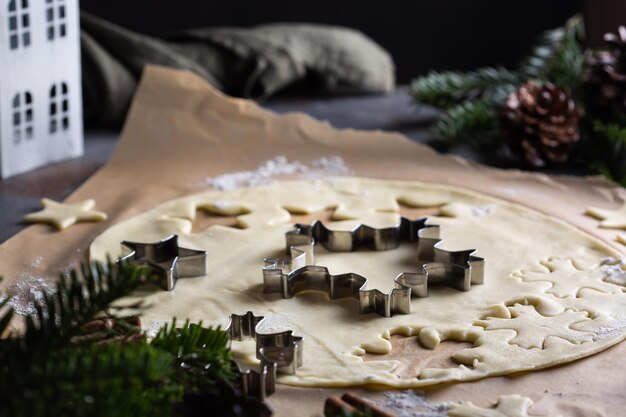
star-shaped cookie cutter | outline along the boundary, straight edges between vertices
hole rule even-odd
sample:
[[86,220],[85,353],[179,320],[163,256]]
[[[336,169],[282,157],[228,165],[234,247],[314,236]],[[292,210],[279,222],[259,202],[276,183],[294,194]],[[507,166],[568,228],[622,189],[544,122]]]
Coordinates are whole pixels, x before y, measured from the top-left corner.
[[275,392],[277,373],[294,374],[297,368],[303,365],[303,337],[295,336],[291,330],[272,333],[263,333],[259,330],[264,317],[254,315],[250,310],[243,315],[231,314],[229,323],[225,330],[229,333],[231,341],[240,341],[252,338],[256,341],[256,356],[260,361],[260,370],[239,368],[242,380],[242,390],[245,394],[257,397],[262,400]]
[[[446,286],[468,292],[473,284],[484,284],[484,259],[475,255],[475,250],[450,251],[440,248],[439,226],[426,224],[427,218],[412,220],[402,217],[399,226],[384,228],[373,228],[362,224],[350,231],[332,231],[318,220],[309,225],[299,224],[285,234],[287,253],[291,255],[291,259],[266,259],[263,271],[263,293],[279,293],[286,299],[303,292],[312,291],[326,292],[330,299],[353,298],[359,300],[359,313],[375,312],[384,317],[391,317],[394,313],[409,314],[411,297],[428,297],[428,285]],[[417,262],[422,271],[416,273],[404,272],[395,277],[395,287],[386,294],[376,289],[367,290],[367,279],[355,273],[332,275],[326,267],[314,265],[314,248],[316,243],[321,243],[328,251],[345,252],[366,248],[378,251],[396,249],[402,241],[417,242]]]
[[158,282],[161,287],[168,291],[173,291],[177,278],[194,277],[206,275],[206,251],[196,250],[180,247],[178,244],[178,235],[171,235],[158,242],[150,243],[146,243],[125,241],[121,242],[122,248],[122,256],[119,262],[129,262],[149,267],[154,274],[158,277]]

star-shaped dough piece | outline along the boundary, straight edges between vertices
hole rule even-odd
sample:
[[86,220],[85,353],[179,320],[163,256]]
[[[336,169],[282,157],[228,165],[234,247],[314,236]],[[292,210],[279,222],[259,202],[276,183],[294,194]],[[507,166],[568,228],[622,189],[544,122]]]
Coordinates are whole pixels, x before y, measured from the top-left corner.
[[147,266],[158,278],[158,283],[164,290],[172,291],[178,278],[202,276],[206,274],[206,251],[196,250],[184,248],[178,245],[178,235],[172,235],[160,241],[152,243],[147,243],[123,241],[122,243],[123,256],[121,261],[134,263],[143,266]]
[[93,222],[102,221],[107,219],[107,213],[92,210],[95,205],[95,201],[91,199],[76,203],[68,204],[57,202],[44,197],[41,201],[44,210],[29,214],[23,217],[23,222],[34,223],[47,223],[56,226],[58,230],[63,230],[78,222]]
[[622,229],[626,230],[626,202],[621,207],[615,210],[603,209],[602,208],[590,207],[586,209],[585,214],[589,216],[593,217],[601,221],[598,227],[603,228]]
[[533,402],[530,398],[517,395],[506,395],[499,397],[495,408],[484,408],[476,406],[470,402],[466,402],[461,404],[453,404],[448,411],[449,417],[532,417],[528,413],[529,408],[532,406]]

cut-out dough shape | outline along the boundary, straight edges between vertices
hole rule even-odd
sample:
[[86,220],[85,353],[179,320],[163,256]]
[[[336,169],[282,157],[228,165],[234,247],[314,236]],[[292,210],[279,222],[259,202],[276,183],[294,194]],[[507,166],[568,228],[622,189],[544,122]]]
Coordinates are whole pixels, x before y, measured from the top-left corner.
[[509,329],[516,331],[516,336],[507,342],[528,349],[543,349],[546,337],[559,337],[571,343],[576,344],[592,341],[594,334],[571,329],[572,325],[590,320],[587,312],[574,312],[569,310],[555,316],[543,316],[531,305],[516,304],[508,309],[511,315],[511,319],[493,318],[479,321],[475,324],[482,326],[488,331]]
[[506,395],[504,396],[499,396],[496,406],[492,408],[484,408],[476,406],[470,402],[465,402],[461,404],[450,404],[448,411],[448,416],[453,417],[533,417],[534,415],[528,414],[529,408],[533,405],[533,401],[529,398],[518,395]]
[[603,228],[622,229],[626,230],[626,202],[619,208],[614,210],[591,207],[587,208],[585,212],[586,215],[593,217],[601,221],[598,227]]
[[539,272],[523,270],[513,275],[525,282],[547,282],[552,286],[544,291],[548,294],[552,294],[559,298],[578,297],[581,289],[590,289],[604,293],[618,293],[622,292],[624,287],[615,284],[615,283],[607,281],[610,277],[609,273],[603,268],[596,268],[592,270],[586,270],[578,268],[571,259],[552,258],[539,262],[545,271]]
[[[412,388],[540,369],[578,359],[605,349],[626,337],[626,328],[614,326],[626,319],[626,296],[621,287],[601,280],[602,275],[586,287],[610,286],[616,290],[610,293],[582,289],[578,297],[559,298],[546,292],[556,281],[568,278],[545,270],[541,277],[544,282],[527,282],[512,276],[514,271],[539,270],[539,261],[553,255],[573,259],[576,266],[585,265],[585,280],[595,271],[609,268],[601,263],[608,258],[620,259],[619,252],[566,223],[523,207],[487,196],[443,185],[355,178],[337,178],[324,180],[294,181],[228,191],[210,191],[169,201],[113,226],[94,240],[90,248],[91,260],[120,256],[120,241],[157,241],[171,234],[179,235],[181,245],[207,251],[207,277],[179,281],[174,292],[141,293],[131,300],[142,299],[147,306],[142,317],[148,325],[175,317],[223,326],[224,310],[253,311],[266,317],[268,327],[292,329],[306,339],[307,362],[295,375],[280,376],[279,383],[300,386],[381,385]],[[354,314],[353,300],[331,300],[318,293],[305,293],[292,300],[283,299],[280,294],[263,294],[260,270],[263,258],[285,253],[285,232],[295,223],[290,213],[327,215],[326,210],[342,207],[344,216],[353,219],[327,223],[334,230],[349,230],[361,223],[377,228],[395,226],[401,219],[400,206],[393,201],[417,205],[458,203],[457,207],[490,207],[487,215],[476,215],[464,209],[459,217],[438,217],[432,221],[441,225],[443,249],[453,251],[476,247],[477,255],[489,260],[485,270],[485,284],[466,292],[434,287],[432,297],[411,301],[411,314],[385,318]],[[340,255],[319,250],[316,254],[317,262],[338,274],[352,272],[368,277],[368,287],[387,291],[393,287],[393,271],[415,268],[415,246],[402,245],[395,250],[346,252]],[[422,369],[417,377],[403,379],[397,376],[397,356],[390,360],[392,345],[389,338],[394,334],[418,337],[423,346],[435,349],[441,341],[464,341],[472,344],[471,348],[456,351],[452,357],[459,367]],[[197,233],[193,233],[193,219],[199,209],[235,215],[240,229],[215,225]],[[474,324],[488,315],[507,320],[508,328],[489,330]],[[532,305],[534,312],[516,321],[509,319],[515,303]],[[234,348],[239,357],[255,359],[254,349],[248,350],[245,345]],[[517,336],[521,345],[540,345],[543,349],[526,349],[508,342]],[[588,312],[589,318],[569,315],[559,316],[567,310]],[[362,360],[365,352],[380,353],[380,360]],[[533,325],[545,338],[544,342],[533,340]],[[569,330],[569,324],[572,318],[586,319]],[[522,333],[518,335],[510,324],[519,322]],[[585,336],[575,345],[576,335]]]
[[63,230],[78,222],[94,222],[103,221],[107,219],[106,213],[93,210],[95,204],[95,200],[91,199],[76,203],[60,203],[44,197],[41,201],[43,210],[34,213],[28,214],[23,217],[23,222],[34,223],[47,223],[56,226],[58,230]]

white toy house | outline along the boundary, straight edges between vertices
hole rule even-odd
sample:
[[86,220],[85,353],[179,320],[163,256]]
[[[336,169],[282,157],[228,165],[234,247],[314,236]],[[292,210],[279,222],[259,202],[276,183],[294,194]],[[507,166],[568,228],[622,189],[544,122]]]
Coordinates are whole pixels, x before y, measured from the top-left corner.
[[48,163],[82,155],[83,147],[82,104],[81,99],[79,12],[78,0],[0,0],[0,178],[6,178],[39,167]]

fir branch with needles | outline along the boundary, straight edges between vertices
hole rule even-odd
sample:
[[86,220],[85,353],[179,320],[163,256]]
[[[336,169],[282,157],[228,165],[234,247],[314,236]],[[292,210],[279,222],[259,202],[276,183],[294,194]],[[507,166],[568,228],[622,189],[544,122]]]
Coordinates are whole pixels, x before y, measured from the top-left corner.
[[584,27],[582,18],[578,15],[569,19],[564,26],[545,32],[541,37],[538,43],[520,65],[518,71],[521,80],[532,79],[551,82],[558,85],[566,86],[573,92],[577,92],[581,79],[584,61],[584,52],[580,40],[584,35]]
[[165,325],[151,342],[151,346],[170,353],[175,357],[178,367],[185,372],[177,374],[190,384],[201,386],[218,381],[231,381],[235,379],[236,373],[232,364],[233,360],[232,353],[229,348],[229,334],[219,328],[213,329],[202,327],[202,323],[192,324],[187,320],[181,328],[176,327],[176,319],[170,326]]
[[3,406],[0,415],[32,417],[39,416],[133,416],[141,415],[154,416],[172,416],[172,405],[183,397],[183,387],[168,380],[174,365],[173,356],[150,347],[146,342],[121,346],[113,344],[92,345],[55,352],[49,356],[18,368],[14,366],[2,375],[3,379],[1,397]]
[[579,43],[582,29],[581,17],[576,16],[568,21],[564,27],[544,33],[539,43],[514,71],[499,67],[486,67],[465,73],[456,71],[432,72],[413,81],[410,88],[411,94],[417,102],[430,105],[443,110],[441,117],[433,126],[434,136],[437,141],[447,146],[464,142],[473,147],[482,148],[486,145],[496,145],[502,140],[499,136],[499,126],[496,121],[499,108],[511,93],[515,91],[526,80],[530,78],[567,85],[572,90],[577,90],[584,59],[583,51]]
[[476,148],[482,148],[487,147],[497,135],[499,131],[499,116],[492,105],[486,101],[477,101],[473,102],[465,102],[451,108],[439,118],[433,127],[433,132],[435,137],[446,141],[452,143],[463,141]]
[[[582,118],[571,128],[578,129],[581,139],[571,147],[571,154],[567,164],[578,173],[600,173],[626,187],[626,114],[594,114],[591,110],[585,111],[587,96],[582,93],[590,88],[582,82],[589,71],[591,51],[583,49],[584,23],[581,16],[573,16],[561,27],[545,32],[527,56],[515,69],[511,70],[500,67],[485,67],[467,72],[449,71],[429,73],[414,80],[410,87],[410,92],[416,102],[433,106],[441,109],[441,114],[432,126],[433,146],[443,151],[462,144],[500,158],[507,152],[501,153],[510,143],[506,135],[512,133],[504,130],[503,111],[513,93],[519,94],[519,87],[531,80],[539,85],[547,83],[562,87],[581,110]],[[613,45],[612,51],[620,48]]]
[[228,334],[219,328],[207,328],[187,322],[178,328],[175,322],[162,328],[152,342],[139,332],[138,318],[120,316],[121,310],[141,312],[141,304],[115,306],[120,299],[131,294],[138,286],[149,279],[146,270],[127,263],[108,262],[82,265],[80,270],[61,277],[54,292],[35,302],[35,314],[26,317],[23,333],[8,332],[15,314],[7,298],[0,302],[0,334],[4,335],[0,343],[0,416],[38,417],[43,416],[191,416],[199,413],[195,404],[199,401],[205,406],[217,403],[216,416],[243,405],[253,415],[268,415],[269,409],[257,400],[242,396],[234,385],[237,374],[233,364]]
[[501,96],[503,89],[510,90],[519,83],[517,75],[504,68],[495,68],[488,67],[465,73],[456,71],[440,72],[431,72],[425,76],[415,79],[411,85],[411,92],[414,98],[421,103],[444,109],[452,107],[467,101],[482,100],[498,100]]
[[[26,316],[26,329],[23,336],[16,344],[27,357],[52,351],[67,345],[71,338],[79,333],[83,326],[94,319],[98,313],[111,308],[112,303],[122,297],[130,294],[147,276],[145,269],[138,268],[128,263],[115,263],[110,261],[106,264],[99,263],[85,264],[81,265],[81,275],[74,269],[67,275],[60,275],[55,292],[44,295],[41,301],[34,304],[35,310],[35,316]],[[141,307],[137,305],[132,307]]]
[[593,139],[585,141],[586,146],[580,151],[588,160],[592,161],[594,167],[597,172],[625,187],[626,187],[626,167],[624,163],[626,160],[626,124],[614,122],[608,123],[596,119],[592,124]]

